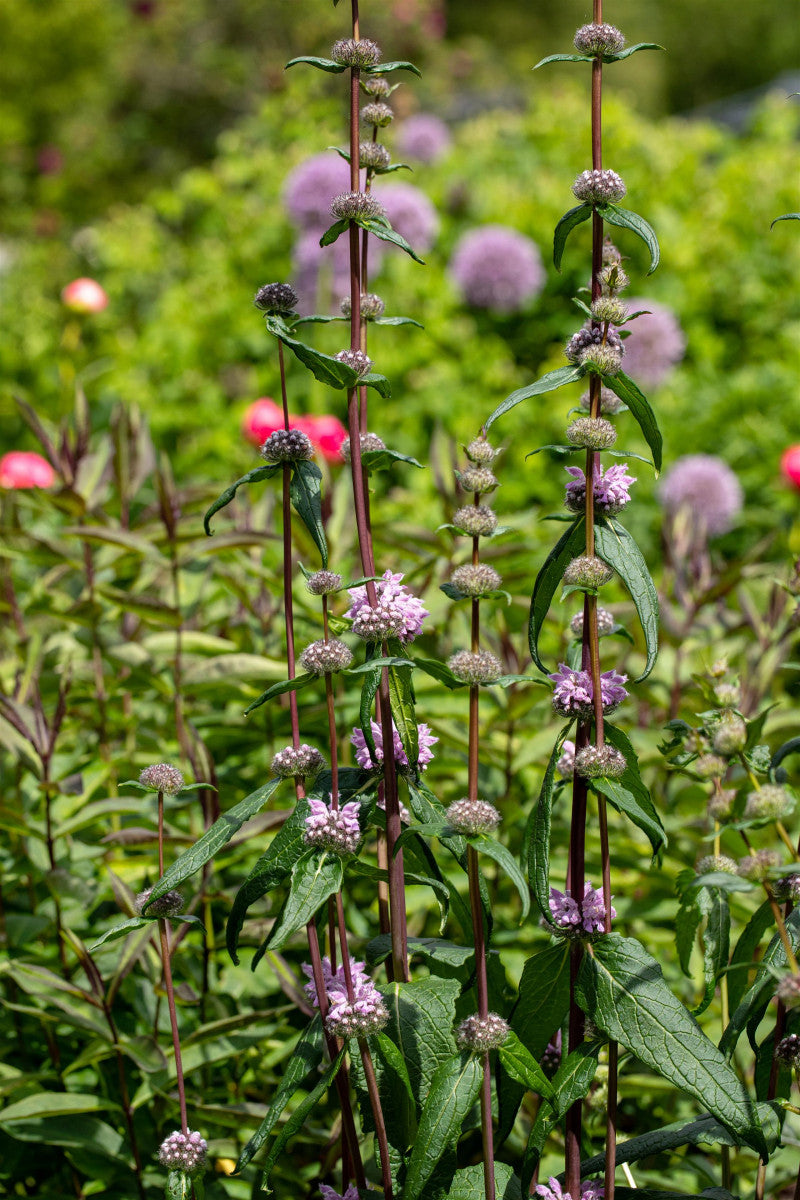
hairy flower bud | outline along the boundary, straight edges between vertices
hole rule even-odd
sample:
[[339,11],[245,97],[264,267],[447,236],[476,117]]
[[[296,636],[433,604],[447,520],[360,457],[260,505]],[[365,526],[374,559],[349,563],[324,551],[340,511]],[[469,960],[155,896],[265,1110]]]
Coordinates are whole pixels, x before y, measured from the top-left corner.
[[300,656],[300,663],[304,670],[319,676],[338,672],[346,669],[351,665],[353,656],[350,650],[345,643],[337,639],[332,639],[328,641],[318,640],[306,647]]
[[579,175],[572,186],[573,193],[578,200],[592,205],[601,204],[616,203],[624,197],[627,189],[623,180],[614,170],[605,169],[603,170],[586,170]]
[[[601,387],[600,392],[600,413],[608,415],[614,415],[620,411],[623,405],[622,400],[609,388],[605,387]],[[589,413],[591,408],[590,397],[590,393],[587,389],[580,398],[579,404],[581,408]]]
[[494,831],[502,820],[499,811],[489,802],[478,799],[463,798],[450,804],[445,813],[447,822],[456,832],[465,836],[473,836]]
[[607,449],[614,445],[617,439],[617,432],[612,423],[602,418],[581,417],[572,422],[567,428],[566,433],[567,440],[573,445],[593,450],[600,450]]
[[503,666],[499,659],[488,651],[480,651],[476,653],[464,650],[456,653],[449,658],[447,665],[452,674],[462,682],[474,685],[494,683],[503,673]]
[[351,631],[366,642],[381,642],[391,638],[399,637],[405,631],[405,615],[401,606],[391,602],[378,602],[373,608],[367,603],[360,606],[352,620]]
[[373,364],[372,360],[361,350],[344,349],[340,351],[334,356],[337,361],[344,363],[353,369],[360,378],[367,374],[371,371]]
[[740,703],[741,697],[741,690],[738,682],[721,682],[714,689],[714,695],[716,703],[722,707],[731,708],[735,708]]
[[703,754],[693,764],[693,769],[700,778],[708,780],[722,778],[725,774],[728,768],[728,764],[726,760],[718,755],[712,754]]
[[198,1131],[189,1131],[185,1134],[176,1130],[161,1143],[158,1153],[160,1164],[170,1170],[177,1169],[182,1170],[191,1175],[201,1172],[206,1165],[207,1143]]
[[496,489],[499,482],[491,469],[474,466],[470,466],[461,472],[457,472],[458,481],[461,488],[464,492],[482,494],[489,493]]
[[363,125],[382,127],[388,126],[394,120],[394,113],[391,107],[387,103],[380,101],[373,101],[363,106],[360,112],[360,118]]
[[627,764],[625,756],[613,746],[607,745],[600,747],[588,745],[575,755],[575,771],[584,778],[619,778],[624,774]]
[[604,334],[602,330],[586,325],[575,333],[569,340],[565,348],[565,354],[569,361],[581,363],[586,361],[586,355],[588,351],[605,349],[612,350],[619,355],[620,359],[624,354],[624,348],[618,334],[614,330],[609,330]]
[[713,736],[713,748],[716,753],[729,757],[733,756],[743,750],[747,741],[747,728],[744,720],[734,712],[726,715],[717,727]]
[[321,753],[316,748],[304,743],[297,747],[289,746],[276,753],[272,759],[270,768],[271,774],[283,778],[303,778],[316,775],[325,766],[325,761]]
[[390,166],[391,158],[389,150],[383,145],[376,142],[368,141],[360,143],[359,152],[359,164],[362,169],[368,168],[384,170]]
[[800,1034],[796,1033],[792,1033],[782,1039],[775,1048],[775,1058],[796,1070],[800,1070]]
[[498,520],[496,515],[492,509],[484,505],[469,505],[458,509],[454,514],[452,522],[458,531],[471,537],[487,536],[491,535],[497,527]]
[[618,28],[606,23],[585,24],[576,31],[574,38],[574,46],[580,53],[597,56],[613,55],[621,52],[625,46],[625,37]]
[[381,76],[373,76],[361,81],[361,87],[368,95],[385,97],[391,94],[392,88],[388,80]]
[[740,859],[737,868],[737,872],[740,876],[753,882],[759,882],[768,878],[771,870],[780,865],[781,857],[778,852],[767,849],[761,849]]
[[[362,457],[365,453],[386,450],[386,445],[378,435],[368,432],[360,435],[360,448]],[[345,461],[349,463],[351,460],[351,445],[349,437],[343,441],[340,452]]]
[[175,767],[167,763],[158,763],[144,769],[139,775],[139,783],[149,790],[170,795],[175,795],[181,791],[185,785],[185,781],[181,772]]
[[560,777],[564,779],[572,778],[574,774],[576,751],[575,743],[568,739],[563,742],[561,757],[557,760],[556,769]]
[[773,890],[776,898],[782,902],[790,901],[796,906],[800,900],[800,874],[792,874],[780,878],[775,881],[773,885]]
[[[379,295],[372,293],[362,293],[360,307],[361,319],[369,321],[382,316],[385,310],[385,304]],[[347,296],[341,300],[340,307],[342,314],[349,319],[351,313],[351,298]]]
[[582,351],[579,360],[580,364],[590,370],[602,375],[616,375],[621,368],[624,350],[609,344],[604,345],[591,345]]
[[[609,636],[614,631],[616,624],[613,614],[604,608],[597,607],[597,619],[598,637]],[[584,625],[584,615],[581,610],[573,616],[570,622],[570,629],[576,638],[582,638]]]
[[340,590],[343,582],[341,575],[329,570],[320,570],[310,575],[306,581],[307,590],[312,594],[320,596],[334,593]]
[[137,895],[134,902],[134,909],[138,915],[150,917],[173,917],[178,915],[183,911],[185,904],[184,898],[178,891],[170,890],[152,902],[145,915],[144,910],[153,892],[153,888],[148,888]]
[[700,858],[697,863],[696,868],[697,875],[702,875],[717,872],[734,875],[738,874],[738,863],[733,859],[724,855],[716,855],[712,854]]
[[337,195],[332,199],[330,207],[331,215],[340,220],[355,218],[378,218],[385,217],[385,208],[370,192],[352,191]]
[[565,584],[582,588],[596,589],[613,579],[613,570],[610,566],[597,556],[583,555],[573,559],[568,565],[564,573],[563,579]]
[[460,1023],[457,1032],[457,1046],[463,1050],[470,1050],[480,1053],[487,1053],[500,1047],[507,1038],[509,1031],[509,1024],[496,1013],[489,1012],[486,1017],[482,1017],[477,1013],[466,1018]]
[[602,267],[598,277],[604,295],[614,295],[627,287],[630,281],[628,275],[618,263],[610,263]]
[[489,466],[500,451],[491,445],[485,438],[476,438],[465,448],[466,454],[471,461],[483,466]]
[[[733,807],[736,796],[735,789],[717,791],[708,801],[707,809],[708,815],[716,821],[723,822],[730,819],[733,814]],[[715,756],[706,756],[713,759],[718,763]]]
[[375,66],[381,58],[381,50],[378,44],[370,39],[361,39],[347,38],[338,40],[334,44],[331,51],[331,57],[335,62],[354,68],[367,68]]
[[262,286],[256,293],[254,303],[256,307],[268,314],[289,314],[294,312],[298,303],[297,293],[291,285],[283,283],[272,283]]
[[780,820],[790,812],[793,806],[792,798],[784,788],[778,785],[770,784],[764,784],[760,789],[750,792],[747,797],[744,815],[746,819],[775,820]]
[[280,463],[307,460],[313,457],[314,447],[308,435],[299,429],[277,429],[264,442],[260,449],[260,455],[269,463]]
[[451,576],[451,582],[463,595],[475,598],[483,596],[498,590],[502,582],[500,574],[492,567],[486,564],[467,564],[455,569]]
[[620,300],[613,296],[601,296],[593,302],[591,307],[592,317],[599,321],[619,325],[625,321],[628,311],[627,306]]

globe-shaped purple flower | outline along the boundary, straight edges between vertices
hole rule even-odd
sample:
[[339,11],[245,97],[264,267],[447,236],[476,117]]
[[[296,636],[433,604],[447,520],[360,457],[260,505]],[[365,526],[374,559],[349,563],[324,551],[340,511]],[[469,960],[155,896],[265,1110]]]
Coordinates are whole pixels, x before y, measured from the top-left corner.
[[447,125],[438,117],[432,114],[420,113],[408,118],[403,124],[399,132],[398,142],[400,153],[405,157],[412,158],[427,164],[435,162],[445,154],[452,144],[452,139]]
[[655,387],[662,383],[677,364],[683,359],[686,348],[686,337],[676,316],[670,309],[647,298],[637,297],[626,301],[630,313],[648,309],[646,314],[633,320],[627,327],[631,334],[625,341],[625,372],[646,387]]
[[[341,237],[332,245],[325,247],[319,246],[320,229],[315,229],[301,234],[294,247],[292,276],[301,298],[297,309],[304,315],[324,309],[334,310],[338,304],[338,298],[349,292],[350,283],[349,242],[347,237]],[[383,256],[382,243],[373,238],[370,243],[369,252],[370,273],[375,273],[379,269]]]
[[712,536],[724,533],[732,527],[743,505],[743,493],[737,477],[728,465],[719,457],[700,454],[680,457],[665,475],[657,493],[666,513],[673,514],[682,509],[690,510],[707,533]]
[[457,244],[450,262],[450,274],[465,302],[475,307],[506,313],[517,311],[541,291],[545,281],[545,274],[538,248],[534,242],[515,230],[499,225],[486,225],[465,233]]
[[[394,183],[373,189],[373,193],[383,205],[391,226],[419,253],[426,251],[432,246],[439,228],[439,219],[435,207],[427,196],[415,186],[405,183]],[[374,237],[370,244],[370,265],[375,241]]]
[[332,222],[330,211],[331,203],[335,195],[350,191],[350,165],[338,155],[330,152],[323,152],[308,159],[296,166],[287,177],[284,187],[284,200],[289,216],[295,225],[304,230],[311,229],[323,232]]

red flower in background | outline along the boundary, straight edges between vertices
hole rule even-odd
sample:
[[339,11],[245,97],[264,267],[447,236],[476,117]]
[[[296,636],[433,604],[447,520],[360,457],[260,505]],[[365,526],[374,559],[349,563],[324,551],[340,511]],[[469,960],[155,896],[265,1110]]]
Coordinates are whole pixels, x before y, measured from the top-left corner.
[[[337,417],[328,415],[322,416],[290,416],[290,427],[301,430],[309,437],[318,453],[329,463],[339,463],[343,461],[340,451],[341,445],[346,436],[346,429]],[[242,420],[242,433],[251,444],[259,446],[276,430],[284,428],[283,409],[269,397],[261,397],[248,407]]]
[[106,308],[109,302],[107,294],[100,284],[88,277],[82,277],[72,281],[64,287],[61,293],[62,302],[72,312],[86,315],[99,313]]
[[347,432],[341,421],[333,415],[317,416],[313,415],[299,419],[304,423],[300,427],[306,432],[322,456],[330,463],[339,463],[343,462],[341,451],[342,442],[347,438]]
[[284,426],[282,409],[270,397],[262,397],[250,404],[244,415],[242,423],[242,431],[246,439],[254,445],[259,446],[264,442],[269,435]]
[[781,459],[781,470],[785,478],[789,482],[796,488],[800,490],[800,444],[786,448]]
[[0,458],[0,487],[11,489],[44,488],[50,487],[55,479],[54,469],[47,460],[35,452],[23,451],[10,451]]

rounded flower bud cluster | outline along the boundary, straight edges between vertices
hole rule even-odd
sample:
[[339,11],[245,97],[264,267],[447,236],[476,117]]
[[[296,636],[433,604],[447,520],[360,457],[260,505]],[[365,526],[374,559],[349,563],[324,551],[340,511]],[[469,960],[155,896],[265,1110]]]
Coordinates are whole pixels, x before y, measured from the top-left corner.
[[331,57],[336,63],[356,68],[367,68],[375,66],[381,59],[381,50],[378,44],[370,39],[360,39],[348,38],[337,40],[334,44],[331,51]]
[[753,882],[759,882],[768,878],[771,871],[781,863],[781,857],[778,852],[767,849],[762,849],[744,857],[738,863],[737,872],[740,876]]
[[381,76],[374,76],[361,81],[361,87],[368,95],[385,97],[391,94],[392,89],[387,79]]
[[367,218],[376,218],[385,217],[385,210],[382,204],[368,192],[352,191],[335,196],[331,202],[330,211],[335,218],[342,220],[360,217]]
[[300,663],[304,670],[319,676],[338,672],[346,669],[351,665],[353,656],[350,650],[345,643],[337,639],[332,639],[328,641],[319,640],[312,643],[303,651],[300,657]]
[[694,772],[702,779],[711,779],[722,778],[726,773],[728,766],[727,761],[718,755],[712,754],[703,754],[697,759],[693,765]]
[[[599,637],[607,636],[613,633],[616,623],[613,614],[604,608],[598,607],[597,612],[597,624]],[[583,637],[584,615],[581,610],[572,617],[570,624],[570,629],[574,636],[579,639]]]
[[[362,457],[366,453],[386,450],[386,445],[378,435],[368,432],[360,434],[359,438]],[[350,439],[345,439],[341,445],[340,452],[346,462],[351,462],[351,446]]]
[[574,44],[579,53],[597,56],[613,55],[621,52],[625,46],[625,37],[618,28],[606,23],[582,25],[576,32],[574,38]]
[[458,474],[458,480],[462,491],[481,494],[492,492],[497,488],[499,482],[492,469],[476,466],[469,466]]
[[361,168],[369,168],[381,170],[388,168],[391,162],[391,156],[389,150],[383,145],[376,142],[369,141],[360,143],[359,152],[359,164]]
[[788,792],[781,786],[772,784],[765,784],[760,789],[750,792],[747,797],[744,815],[746,819],[775,820],[781,820],[792,808],[792,799]]
[[[600,412],[609,415],[614,415],[620,411],[623,405],[621,399],[609,388],[602,386],[600,396]],[[582,394],[579,403],[580,407],[589,413],[591,407],[590,400],[590,393],[588,390]]]
[[497,527],[498,520],[496,515],[492,509],[484,505],[470,505],[459,508],[454,514],[452,523],[459,532],[472,537],[487,536],[491,535]]
[[557,772],[561,778],[566,779],[572,778],[574,774],[576,751],[575,743],[568,739],[563,742],[561,757],[557,760],[556,767]]
[[298,296],[292,285],[281,283],[272,283],[262,286],[257,292],[254,299],[255,306],[268,314],[287,314],[295,312],[298,302]]
[[[362,293],[360,300],[360,312],[363,320],[373,320],[382,316],[385,310],[385,304],[379,295],[372,293]],[[351,299],[348,295],[342,299],[340,306],[342,312],[345,317],[349,318],[351,314]]]
[[783,1038],[778,1044],[775,1051],[775,1055],[778,1060],[797,1070],[800,1070],[800,1034],[794,1033]]
[[509,1033],[509,1024],[497,1014],[490,1012],[486,1017],[482,1017],[477,1013],[466,1018],[460,1024],[457,1031],[457,1046],[463,1050],[470,1050],[480,1053],[486,1053],[501,1047]]
[[744,720],[735,713],[729,713],[724,716],[714,733],[713,740],[713,748],[716,753],[730,757],[743,750],[747,741],[747,728]]
[[741,697],[741,689],[737,682],[728,681],[719,683],[714,689],[714,695],[716,703],[722,707],[734,708],[740,703]]
[[492,567],[486,564],[466,564],[454,570],[450,581],[464,596],[480,597],[498,590],[502,582],[500,574]]
[[603,418],[581,417],[572,422],[567,428],[566,433],[567,440],[573,445],[593,450],[600,450],[607,449],[614,445],[617,439],[617,432],[612,423]]
[[715,855],[711,854],[703,857],[698,860],[696,867],[697,874],[700,875],[719,872],[734,875],[738,874],[738,863],[733,859],[724,855]]
[[382,642],[388,638],[401,636],[405,629],[405,615],[401,606],[389,602],[379,602],[373,608],[367,604],[361,605],[352,620],[351,632],[366,642]]
[[361,377],[369,373],[371,370],[373,363],[366,353],[360,350],[344,349],[334,356],[337,361],[344,363],[350,367]]
[[472,686],[493,683],[503,674],[503,666],[499,659],[488,651],[480,651],[476,653],[464,650],[456,653],[449,658],[447,665],[452,674],[459,680]]
[[484,438],[475,438],[465,449],[466,455],[473,462],[483,466],[487,466],[493,462],[499,451],[494,447]]
[[800,874],[794,874],[782,877],[774,882],[773,889],[776,898],[783,902],[790,901],[796,905],[800,900]]
[[596,363],[603,360],[603,354],[599,360],[596,355],[602,351],[609,351],[612,357],[621,361],[624,354],[624,348],[618,334],[611,329],[604,335],[602,330],[585,326],[571,337],[565,348],[565,355],[570,361],[583,364],[592,361]]
[[563,576],[565,584],[572,586],[595,589],[610,581],[614,573],[612,568],[597,556],[584,555],[574,558],[568,565]]
[[627,274],[618,263],[613,262],[603,266],[598,278],[604,295],[614,295],[627,287],[630,281]]
[[310,812],[305,820],[304,837],[306,844],[330,851],[340,855],[354,854],[361,839],[358,801],[352,801],[335,810],[319,798],[310,797],[308,801]]
[[261,457],[270,463],[292,462],[311,459],[314,452],[313,444],[307,434],[298,429],[277,429],[263,443],[260,450]]
[[377,989],[373,988],[369,990],[365,988],[359,989],[353,1003],[346,1002],[332,1006],[326,1019],[325,1025],[329,1033],[344,1040],[351,1038],[367,1038],[379,1032],[389,1021],[389,1013]]
[[180,1131],[175,1131],[162,1142],[158,1154],[160,1164],[168,1169],[180,1169],[192,1175],[202,1171],[206,1165],[207,1143],[198,1131],[190,1131],[185,1134]]
[[175,767],[167,763],[158,763],[146,768],[140,773],[139,780],[140,784],[152,791],[159,792],[169,795],[175,795],[181,791],[185,785],[185,781],[181,772]]
[[320,570],[310,575],[306,581],[307,590],[312,594],[320,596],[334,593],[340,590],[343,582],[341,575],[329,570]]
[[588,745],[575,755],[575,771],[584,778],[619,778],[624,774],[627,764],[624,755],[613,746],[607,745],[600,747]]
[[272,774],[281,778],[303,778],[316,775],[325,766],[325,761],[321,753],[316,748],[304,743],[296,748],[292,746],[286,747],[275,754],[271,762],[270,770]]
[[391,107],[383,101],[373,101],[363,106],[360,113],[361,120],[362,124],[380,127],[385,127],[389,125],[394,118],[394,113]]
[[776,991],[777,998],[782,1001],[787,1009],[795,1009],[800,1007],[800,974],[786,975],[779,981]]
[[620,300],[614,296],[601,296],[592,303],[591,309],[592,317],[596,320],[612,324],[619,325],[625,321],[628,311],[626,305]]
[[155,900],[144,914],[144,910],[153,892],[153,888],[148,888],[137,895],[134,902],[134,909],[138,915],[150,917],[171,917],[179,915],[183,910],[185,905],[184,898],[178,891],[170,890]]
[[621,200],[625,195],[627,190],[624,181],[614,170],[605,169],[603,170],[586,170],[579,175],[572,186],[573,193],[578,200],[590,204],[600,204],[615,203]]
[[581,365],[592,371],[605,376],[617,374],[621,368],[624,350],[615,347],[609,344],[604,345],[593,345],[586,348],[579,357]]
[[458,833],[464,836],[473,836],[494,831],[501,821],[501,816],[495,806],[485,800],[464,798],[451,803],[446,811],[446,819],[449,825]]
[[712,818],[721,822],[730,819],[733,812],[733,806],[737,793],[733,790],[722,790],[717,792],[709,799],[707,807],[708,815]]

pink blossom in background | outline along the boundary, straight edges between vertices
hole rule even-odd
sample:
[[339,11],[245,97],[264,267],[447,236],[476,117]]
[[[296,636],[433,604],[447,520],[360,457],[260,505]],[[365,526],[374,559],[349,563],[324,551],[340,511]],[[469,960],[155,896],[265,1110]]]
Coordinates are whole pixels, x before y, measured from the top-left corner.
[[781,458],[781,470],[784,478],[796,488],[800,489],[800,445],[795,445],[786,449]]
[[450,262],[450,274],[464,301],[472,306],[506,313],[516,311],[541,291],[545,281],[545,274],[538,248],[534,242],[517,231],[500,225],[486,225],[465,233],[457,243]]
[[288,214],[295,225],[304,230],[316,230],[320,234],[333,223],[330,210],[331,202],[336,195],[350,190],[350,165],[332,150],[315,155],[301,163],[289,173],[284,188],[284,200]]
[[[433,245],[439,228],[439,218],[433,203],[419,188],[407,183],[394,183],[373,189],[374,194],[384,206],[391,226],[406,239],[416,252],[423,253]],[[370,240],[370,259],[371,260],[375,239]],[[397,248],[397,253],[404,253]]]
[[664,476],[657,493],[662,505],[668,513],[674,513],[683,508],[692,510],[710,536],[722,534],[732,527],[743,505],[743,492],[737,476],[725,462],[717,456],[699,454],[684,456],[676,460]]
[[73,312],[86,315],[99,313],[107,307],[109,301],[106,292],[99,283],[89,277],[82,277],[72,281],[64,287],[61,293],[61,300],[68,309]]
[[0,457],[0,487],[10,489],[49,488],[55,482],[55,471],[48,461],[35,452],[23,451],[11,451]]
[[52,144],[47,144],[39,148],[36,158],[37,166],[41,174],[46,175],[54,175],[59,173],[63,168],[64,162],[62,153],[58,147]]
[[341,446],[347,435],[346,428],[338,418],[332,415],[310,416],[304,418],[302,427],[326,461],[333,463],[340,463],[344,461],[341,452]]
[[399,130],[398,145],[401,156],[416,159],[427,164],[435,162],[445,154],[452,144],[452,139],[447,124],[434,114],[419,113],[407,118]]
[[268,397],[261,397],[249,405],[242,420],[242,431],[247,441],[254,445],[260,446],[273,432],[284,427],[283,413],[281,407]]
[[635,297],[625,300],[630,313],[648,309],[647,314],[637,318],[624,328],[631,334],[624,342],[626,357],[624,367],[625,373],[644,386],[655,387],[664,381],[676,365],[682,361],[686,348],[686,337],[676,316],[669,308],[645,297]]

